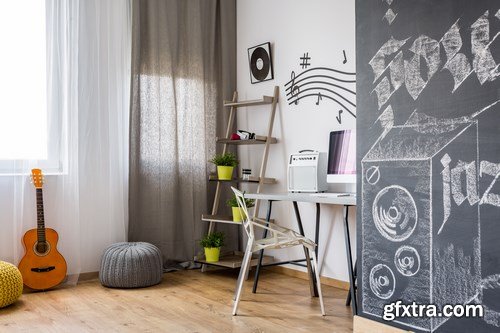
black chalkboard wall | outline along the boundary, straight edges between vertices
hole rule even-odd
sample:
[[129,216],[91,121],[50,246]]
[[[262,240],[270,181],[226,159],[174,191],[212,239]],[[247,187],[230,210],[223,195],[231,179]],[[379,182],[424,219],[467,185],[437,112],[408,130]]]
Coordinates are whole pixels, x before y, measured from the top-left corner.
[[[357,110],[358,194],[358,288],[359,315],[395,326],[419,332],[500,332],[500,67],[500,0],[356,0]],[[484,306],[484,318],[399,318],[389,323],[382,319],[384,305],[398,300],[409,303],[444,305],[476,303]]]

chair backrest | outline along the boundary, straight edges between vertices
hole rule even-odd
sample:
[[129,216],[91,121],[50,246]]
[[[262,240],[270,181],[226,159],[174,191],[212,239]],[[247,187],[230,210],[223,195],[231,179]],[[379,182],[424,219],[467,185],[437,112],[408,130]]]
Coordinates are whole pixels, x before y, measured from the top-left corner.
[[242,218],[242,222],[246,233],[247,233],[248,237],[254,239],[254,230],[252,222],[250,219],[250,215],[249,215],[244,196],[244,193],[233,187],[231,187],[234,193],[237,200],[238,205],[241,211]]

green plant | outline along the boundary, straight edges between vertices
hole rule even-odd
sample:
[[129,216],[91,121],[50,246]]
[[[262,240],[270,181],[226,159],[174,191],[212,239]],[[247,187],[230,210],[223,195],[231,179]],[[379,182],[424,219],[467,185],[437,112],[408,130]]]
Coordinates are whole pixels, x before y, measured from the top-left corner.
[[[238,207],[238,203],[235,195],[231,199],[227,200],[227,205],[230,207]],[[246,199],[245,197],[245,203],[248,209],[254,206],[255,204],[255,200],[253,199]]]
[[202,247],[207,248],[218,248],[223,246],[224,244],[224,233],[220,232],[216,232],[208,234],[203,238],[201,239],[200,244]]
[[238,161],[236,157],[233,153],[224,153],[226,154],[217,155],[209,161],[217,166],[230,166],[235,167],[238,165]]

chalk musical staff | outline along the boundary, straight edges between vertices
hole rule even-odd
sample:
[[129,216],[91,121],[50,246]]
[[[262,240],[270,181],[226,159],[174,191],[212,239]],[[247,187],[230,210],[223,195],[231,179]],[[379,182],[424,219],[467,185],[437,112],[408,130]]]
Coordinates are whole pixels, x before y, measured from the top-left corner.
[[[337,69],[322,67],[314,67],[297,74],[292,70],[290,81],[285,84],[285,90],[288,103],[297,105],[300,100],[306,98],[311,97],[315,99],[315,104],[318,105],[326,100],[331,100],[337,104],[346,112],[355,117],[356,100],[355,85],[356,81],[355,77],[356,73],[342,71]],[[336,119],[341,123],[341,115]]]
[[346,64],[347,63],[347,59],[345,50],[343,50],[343,55],[344,57],[343,64]]

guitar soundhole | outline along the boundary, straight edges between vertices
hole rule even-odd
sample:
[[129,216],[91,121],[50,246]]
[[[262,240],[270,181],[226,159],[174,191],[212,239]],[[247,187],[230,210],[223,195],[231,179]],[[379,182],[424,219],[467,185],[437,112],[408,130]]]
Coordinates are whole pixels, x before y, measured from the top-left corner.
[[34,252],[39,256],[44,256],[48,254],[50,250],[50,245],[48,242],[44,241],[43,242],[39,242],[35,243],[34,248]]

